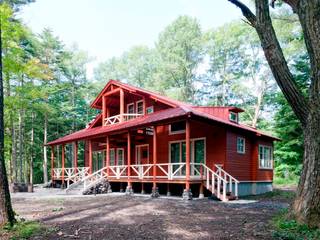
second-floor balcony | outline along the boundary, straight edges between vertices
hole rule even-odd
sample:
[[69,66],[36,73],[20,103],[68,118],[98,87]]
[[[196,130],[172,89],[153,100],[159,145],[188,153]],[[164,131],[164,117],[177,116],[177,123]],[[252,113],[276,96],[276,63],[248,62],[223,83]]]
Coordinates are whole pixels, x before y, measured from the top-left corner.
[[109,117],[104,119],[104,126],[115,124],[127,121],[143,116],[143,114],[131,113],[123,113],[125,114],[120,114]]

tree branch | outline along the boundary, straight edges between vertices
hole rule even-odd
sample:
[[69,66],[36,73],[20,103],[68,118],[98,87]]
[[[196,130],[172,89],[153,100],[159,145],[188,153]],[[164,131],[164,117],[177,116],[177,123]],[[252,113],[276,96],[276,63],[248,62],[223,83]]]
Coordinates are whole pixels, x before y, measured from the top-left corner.
[[240,1],[236,0],[227,0],[237,6],[241,10],[244,17],[246,17],[246,19],[250,22],[251,26],[255,27],[256,21],[256,17],[248,7]]
[[270,15],[269,8],[269,4],[268,0],[255,0],[256,10],[256,16],[249,10],[249,8],[242,3],[236,0],[227,0],[234,4],[241,9],[244,16],[251,22],[254,15],[254,25],[257,33],[260,39],[263,50],[274,77],[276,81],[290,105],[302,124],[302,125],[306,125],[308,117],[308,113],[310,109],[309,103],[300,90],[299,90],[291,72],[290,71],[276,35],[275,31],[273,27]]

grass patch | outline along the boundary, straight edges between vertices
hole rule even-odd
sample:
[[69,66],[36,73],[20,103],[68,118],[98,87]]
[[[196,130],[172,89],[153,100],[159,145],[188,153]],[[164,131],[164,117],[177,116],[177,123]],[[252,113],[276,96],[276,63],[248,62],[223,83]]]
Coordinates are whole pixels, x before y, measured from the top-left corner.
[[12,227],[7,226],[1,229],[0,230],[0,238],[1,240],[1,236],[7,236],[5,237],[14,240],[21,240],[30,238],[31,236],[40,232],[44,229],[43,228],[40,224],[39,222],[31,221],[27,221],[23,222],[18,222]]
[[313,229],[304,224],[300,224],[295,221],[288,213],[288,209],[286,209],[282,211],[272,220],[273,229],[274,227],[273,237],[274,239],[289,240],[306,240],[304,239],[312,240],[316,240],[320,239],[320,230],[319,228],[315,228]]
[[298,184],[299,178],[298,176],[294,176],[289,178],[284,178],[275,176],[273,182],[275,185],[280,186],[289,186],[287,187],[293,186],[297,186]]

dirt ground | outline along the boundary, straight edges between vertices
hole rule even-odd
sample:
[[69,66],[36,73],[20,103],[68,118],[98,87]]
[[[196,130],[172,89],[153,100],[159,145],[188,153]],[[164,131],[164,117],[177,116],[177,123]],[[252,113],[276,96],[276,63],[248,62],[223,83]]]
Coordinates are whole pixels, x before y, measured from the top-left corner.
[[279,210],[288,206],[290,200],[274,197],[256,197],[252,199],[247,199],[224,203],[208,199],[198,199],[186,202],[179,198],[171,198],[161,197],[157,199],[153,199],[147,196],[138,195],[128,196],[118,193],[95,196],[63,195],[60,190],[49,190],[43,189],[31,194],[12,194],[14,210],[22,217],[28,220],[36,220],[47,226],[47,231],[31,238],[34,239],[162,239],[271,239],[272,231],[269,224],[270,220]]

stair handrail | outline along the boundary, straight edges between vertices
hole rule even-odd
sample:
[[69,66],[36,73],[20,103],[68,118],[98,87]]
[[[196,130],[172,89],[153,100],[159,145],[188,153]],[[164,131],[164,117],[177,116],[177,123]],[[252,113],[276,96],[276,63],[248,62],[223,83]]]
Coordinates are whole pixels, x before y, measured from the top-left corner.
[[222,172],[224,176],[223,177],[228,183],[229,181],[229,191],[232,192],[232,186],[234,181],[235,189],[235,196],[238,197],[238,184],[241,182],[227,172],[220,166],[216,164],[215,165],[215,166],[217,169],[216,173],[220,176],[222,177],[222,173],[221,175]]
[[[108,167],[104,167],[82,179],[82,181],[84,184],[84,190],[99,182],[103,179],[107,177],[107,171]],[[95,179],[93,180],[95,181],[90,181],[90,179],[96,178],[94,177],[99,177]],[[89,180],[89,184],[87,184],[87,181]]]
[[[72,185],[80,181],[88,174],[89,167],[84,167],[80,168],[76,168],[76,170],[77,172],[73,175],[70,176],[65,179],[67,182],[67,189],[69,188],[70,184],[70,181],[74,181],[73,182],[71,185]],[[78,181],[77,180],[78,178]]]

